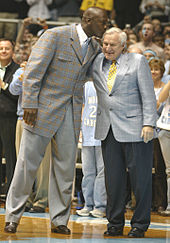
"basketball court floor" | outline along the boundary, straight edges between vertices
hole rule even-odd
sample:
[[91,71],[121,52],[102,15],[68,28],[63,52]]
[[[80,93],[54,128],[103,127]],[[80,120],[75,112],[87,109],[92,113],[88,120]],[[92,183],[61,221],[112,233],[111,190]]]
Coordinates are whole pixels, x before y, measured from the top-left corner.
[[17,230],[17,234],[11,234],[5,233],[3,229],[5,222],[5,211],[3,207],[0,208],[0,242],[17,243],[28,243],[32,242],[39,243],[45,242],[50,243],[113,243],[111,242],[124,243],[170,243],[170,217],[166,217],[160,216],[156,213],[152,213],[151,219],[151,223],[150,227],[145,235],[145,238],[137,239],[132,239],[127,236],[130,229],[130,219],[132,215],[133,211],[127,209],[126,216],[126,224],[124,230],[124,235],[120,237],[104,237],[103,234],[106,229],[107,222],[106,218],[101,219],[97,218],[87,217],[83,217],[77,216],[75,211],[75,207],[73,204],[72,207],[71,214],[68,226],[71,230],[71,235],[66,235],[51,233],[50,228],[50,223],[49,216],[48,212],[40,214],[26,213],[25,212],[23,216]]

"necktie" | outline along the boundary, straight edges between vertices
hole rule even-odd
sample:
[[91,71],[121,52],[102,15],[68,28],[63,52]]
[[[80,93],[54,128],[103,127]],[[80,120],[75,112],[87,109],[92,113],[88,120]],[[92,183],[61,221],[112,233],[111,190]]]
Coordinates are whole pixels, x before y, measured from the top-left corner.
[[90,43],[90,38],[88,38],[83,42],[82,47],[82,51],[83,61],[85,57],[87,52],[89,41]]
[[108,77],[107,84],[109,91],[110,93],[114,84],[115,79],[117,70],[116,63],[116,61],[113,61],[111,65],[110,65]]

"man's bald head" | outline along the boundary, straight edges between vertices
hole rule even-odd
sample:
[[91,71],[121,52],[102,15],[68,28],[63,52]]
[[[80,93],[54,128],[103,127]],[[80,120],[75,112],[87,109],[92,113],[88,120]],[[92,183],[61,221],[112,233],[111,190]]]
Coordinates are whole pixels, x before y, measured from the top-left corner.
[[107,13],[105,10],[97,7],[90,7],[85,11],[83,15],[81,24],[83,29],[87,35],[89,37],[94,36],[99,37],[101,38],[107,27],[108,20]]
[[143,54],[142,50],[139,48],[134,46],[133,48],[133,46],[129,46],[128,51],[130,53],[134,53]]
[[85,12],[84,11],[83,18],[91,18],[96,16],[97,17],[98,17],[104,13],[105,15],[106,13],[107,15],[106,10],[96,7],[92,7],[88,8]]

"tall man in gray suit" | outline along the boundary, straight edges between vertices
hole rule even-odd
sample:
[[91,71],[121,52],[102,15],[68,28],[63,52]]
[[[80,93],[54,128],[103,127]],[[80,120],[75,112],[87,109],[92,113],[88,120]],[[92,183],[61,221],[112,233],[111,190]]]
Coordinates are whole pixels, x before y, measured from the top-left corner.
[[[26,124],[23,133],[15,172],[7,198],[6,205],[6,219],[5,232],[11,233],[15,233],[33,184],[37,170],[44,155],[48,143],[52,139],[51,147],[52,146],[50,175],[49,196],[49,206],[51,225],[51,231],[56,233],[71,234],[67,226],[70,213],[72,185],[73,181],[75,166],[77,146],[81,121],[81,114],[83,87],[85,79],[85,74],[92,61],[100,50],[99,44],[92,37],[89,41],[88,37],[95,36],[101,38],[107,26],[107,15],[104,10],[97,8],[90,8],[84,13],[81,24],[54,28],[47,30],[36,43],[27,64],[23,82],[23,102],[24,114],[23,118]],[[85,56],[83,56],[84,50],[84,42],[89,44]]]
[[[144,233],[147,229],[150,223],[150,215],[152,191],[151,192],[152,174],[152,139],[154,135],[154,128],[156,121],[156,102],[151,74],[147,61],[143,55],[132,53],[128,53],[124,52],[127,37],[123,31],[117,28],[111,28],[105,32],[103,39],[103,53],[99,54],[94,61],[92,70],[93,78],[98,98],[98,104],[95,139],[102,140],[102,151],[104,160],[106,181],[107,199],[107,210],[106,214],[109,222],[107,231],[103,234],[106,236],[113,236],[122,235],[125,221],[124,215],[125,209],[126,179],[127,175],[126,170],[128,169],[132,186],[136,199],[136,208],[131,221],[132,228],[128,235],[130,237],[144,237]],[[113,83],[109,92],[108,80],[109,70],[112,62],[116,63],[116,75],[111,79]]]

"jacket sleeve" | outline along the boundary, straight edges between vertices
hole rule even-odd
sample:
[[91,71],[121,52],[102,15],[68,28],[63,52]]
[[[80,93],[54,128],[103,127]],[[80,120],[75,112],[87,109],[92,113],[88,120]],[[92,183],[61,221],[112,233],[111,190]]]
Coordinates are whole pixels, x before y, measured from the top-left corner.
[[11,94],[16,95],[20,95],[22,92],[22,81],[20,79],[20,75],[23,74],[24,70],[23,68],[19,68],[18,71],[17,69],[13,76],[12,82],[10,83],[9,90]]
[[44,77],[48,70],[48,67],[53,58],[53,54],[54,55],[57,48],[56,41],[56,33],[55,31],[47,30],[40,38],[34,46],[30,56],[25,70],[23,84],[23,108],[38,108],[38,98],[42,83],[42,81]]

